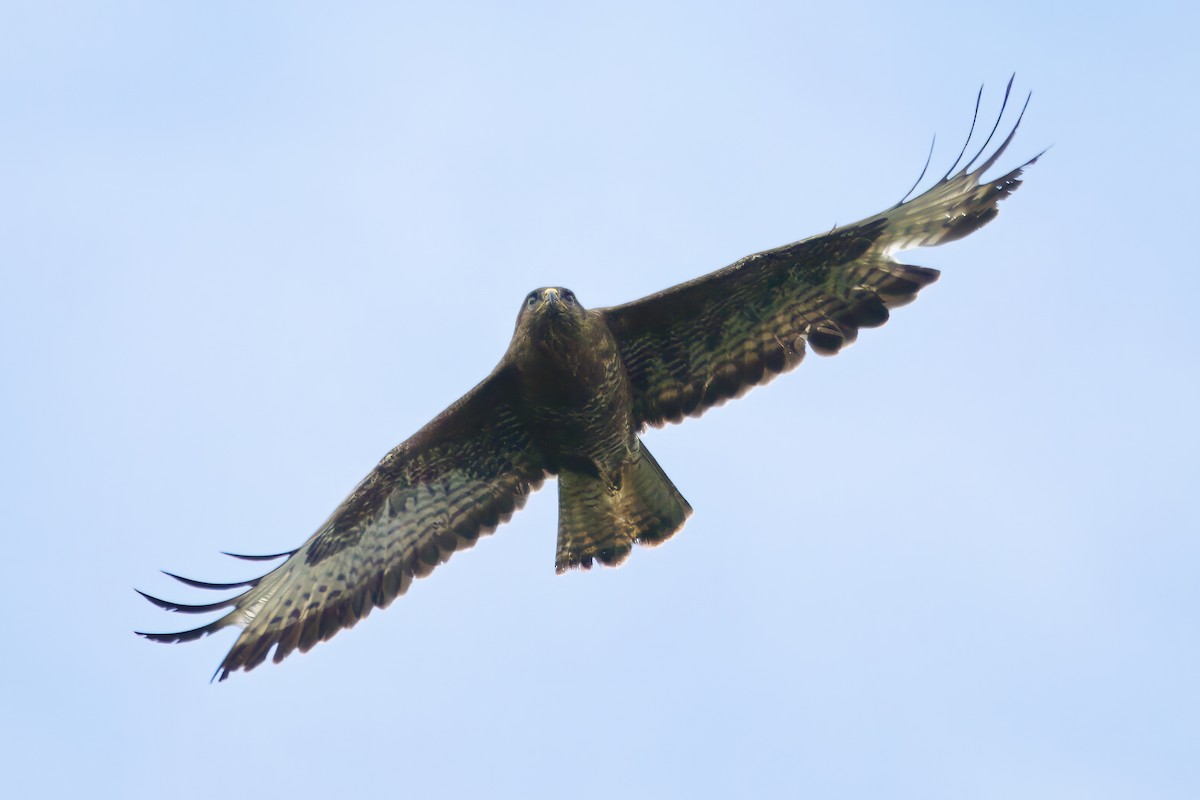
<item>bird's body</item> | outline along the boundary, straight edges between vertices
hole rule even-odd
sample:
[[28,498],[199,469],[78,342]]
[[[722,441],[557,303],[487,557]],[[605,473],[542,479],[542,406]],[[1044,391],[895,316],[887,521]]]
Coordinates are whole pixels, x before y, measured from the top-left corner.
[[547,288],[531,293],[522,309],[514,336],[502,363],[515,371],[526,424],[551,473],[557,473],[565,467],[594,472],[611,482],[637,448],[629,387],[615,341],[600,315],[583,309],[569,289]]
[[937,271],[899,263],[891,256],[898,250],[953,241],[978,229],[997,214],[997,203],[1017,188],[1025,164],[992,181],[980,181],[1013,139],[1016,125],[994,153],[972,170],[992,139],[958,172],[951,171],[927,191],[880,214],[789,245],[751,255],[723,269],[634,302],[609,308],[585,309],[568,289],[539,289],[526,296],[506,355],[488,377],[409,439],[393,449],[301,547],[276,556],[288,559],[261,578],[235,584],[211,584],[179,577],[188,586],[246,590],[226,600],[192,607],[145,596],[160,607],[189,613],[231,609],[211,623],[185,632],[143,635],[158,641],[186,641],[232,625],[245,628],[219,668],[222,679],[235,669],[252,669],[273,651],[277,662],[296,649],[303,651],[389,603],[412,583],[505,521],[551,475],[559,480],[559,517],[555,569],[621,563],[637,543],[658,544],[676,532],[693,510],[638,438],[643,429],[697,415],[800,364],[806,349],[830,356],[855,339],[860,328],[876,327],[938,277]]

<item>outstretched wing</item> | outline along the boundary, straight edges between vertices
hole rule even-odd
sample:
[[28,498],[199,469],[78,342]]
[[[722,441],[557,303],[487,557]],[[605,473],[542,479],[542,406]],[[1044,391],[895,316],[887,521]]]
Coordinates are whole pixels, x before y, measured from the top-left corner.
[[[799,365],[807,346],[823,356],[833,354],[855,339],[859,328],[882,326],[891,309],[911,301],[919,290],[938,279],[937,270],[902,264],[892,258],[892,252],[918,246],[934,246],[966,236],[997,216],[997,203],[1016,189],[1023,169],[1036,161],[1037,156],[997,179],[984,181],[983,175],[1010,145],[1021,117],[993,154],[975,167],[999,126],[1000,117],[977,155],[955,173],[967,146],[944,177],[926,192],[873,217],[792,244],[748,256],[726,268],[628,304],[597,310],[605,315],[627,369],[634,400],[634,415],[640,424],[657,426],[695,415]],[[1000,114],[1002,118],[1013,83],[1010,79]]]
[[424,577],[457,550],[464,549],[508,519],[542,483],[547,473],[515,415],[516,396],[511,371],[503,366],[416,434],[390,452],[304,545],[287,555],[287,561],[262,577],[242,584],[211,584],[171,575],[194,587],[220,589],[250,587],[229,600],[193,607],[143,595],[164,609],[193,613],[233,608],[211,624],[177,633],[142,633],[149,639],[166,643],[192,640],[232,625],[244,629],[218,670],[223,681],[234,669],[251,669],[264,661],[273,646],[276,664],[298,647],[303,652],[366,616],[374,606],[385,607],[418,577]]

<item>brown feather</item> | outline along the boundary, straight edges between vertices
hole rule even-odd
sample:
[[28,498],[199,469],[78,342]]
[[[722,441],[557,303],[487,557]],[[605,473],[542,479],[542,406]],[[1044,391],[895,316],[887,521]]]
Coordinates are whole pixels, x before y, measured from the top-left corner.
[[819,355],[833,355],[856,339],[859,327],[877,327],[888,321],[890,309],[906,304],[939,276],[937,270],[900,264],[890,254],[900,249],[950,242],[977,230],[997,215],[997,204],[1019,186],[1019,175],[1035,158],[999,178],[984,182],[982,174],[1010,144],[1021,119],[993,154],[972,171],[969,165],[937,182],[924,193],[883,213],[799,242],[749,256],[721,270],[624,305],[601,309],[618,344],[633,394],[634,415],[639,424],[658,426],[693,416],[799,365],[806,345]]
[[[372,606],[385,606],[406,590],[414,577],[421,577],[509,517],[544,479],[545,471],[515,416],[512,375],[500,368],[469,394],[385,457],[309,541],[275,569],[251,583],[251,589],[231,599],[193,609],[206,610],[233,605],[234,609],[208,626],[179,633],[143,635],[158,641],[181,641],[206,635],[231,625],[245,628],[218,670],[222,680],[237,669],[250,669],[264,661],[273,647],[277,662],[295,650],[305,651],[364,617]],[[162,606],[176,611],[193,608],[152,598]]]

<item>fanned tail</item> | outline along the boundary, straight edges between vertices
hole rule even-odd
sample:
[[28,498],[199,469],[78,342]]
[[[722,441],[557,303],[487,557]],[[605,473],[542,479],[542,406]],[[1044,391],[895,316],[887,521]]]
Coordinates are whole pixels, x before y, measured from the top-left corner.
[[559,474],[559,526],[555,566],[559,573],[576,566],[588,569],[596,561],[608,566],[618,565],[628,556],[634,543],[656,545],[666,540],[681,528],[692,509],[646,448],[641,444],[638,459],[625,467],[620,488],[614,491],[599,476],[566,470]]

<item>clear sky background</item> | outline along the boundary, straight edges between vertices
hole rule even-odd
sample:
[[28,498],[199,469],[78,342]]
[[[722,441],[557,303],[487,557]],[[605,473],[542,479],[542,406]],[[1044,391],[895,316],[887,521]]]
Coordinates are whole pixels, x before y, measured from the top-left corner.
[[[1192,798],[1200,796],[1200,553],[1196,214],[1198,17],[1191,4],[611,3],[567,8],[564,4],[43,3],[6,3],[0,14],[0,343],[4,593],[2,792],[6,797],[613,797]],[[523,294],[546,283],[570,286],[587,306],[626,301],[893,204],[917,176],[935,132],[934,173],[958,153],[981,82],[989,121],[1011,72],[1034,100],[1003,168],[1052,146],[993,224],[965,241],[906,257],[944,271],[942,280],[835,359],[810,356],[800,369],[699,420],[647,434],[646,442],[697,512],[665,547],[636,551],[623,568],[554,576],[556,488],[548,484],[515,520],[334,642],[217,685],[207,682],[235,632],[187,645],[154,645],[131,634],[200,623],[147,605],[132,588],[199,603],[157,569],[223,582],[258,573],[218,551],[273,552],[298,546],[380,457],[483,377],[504,352]]]

